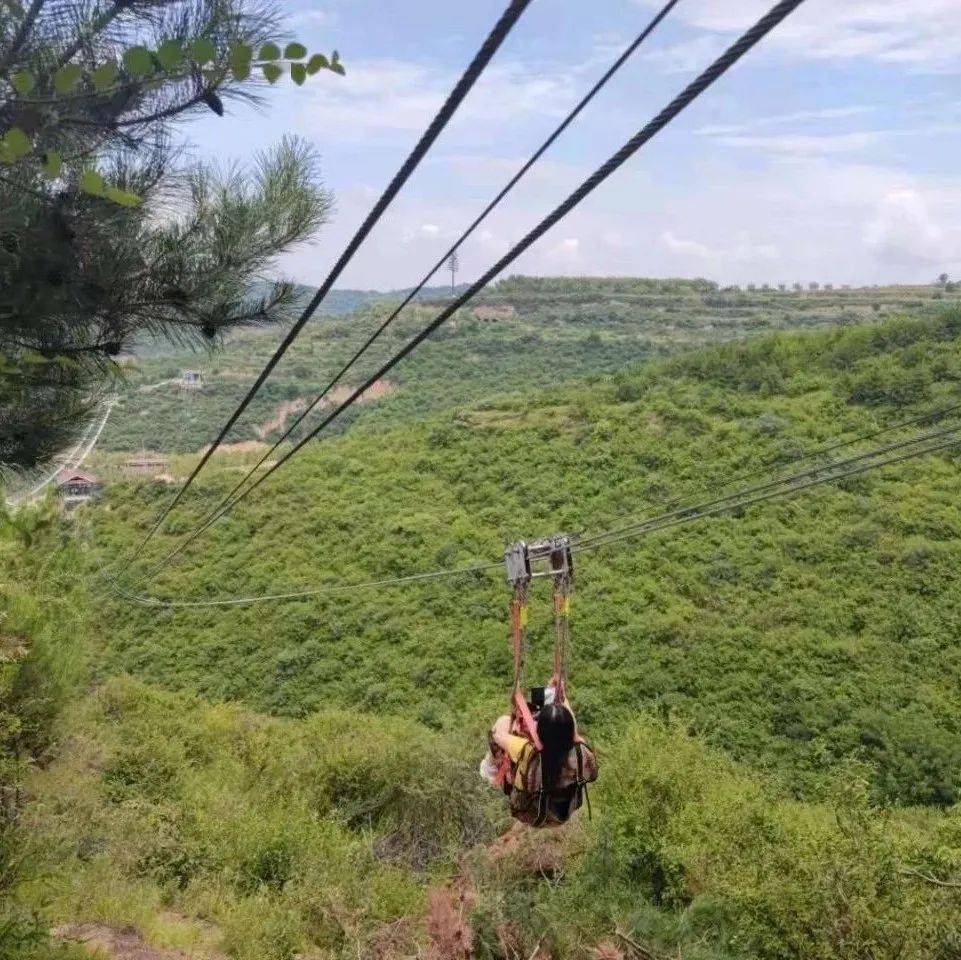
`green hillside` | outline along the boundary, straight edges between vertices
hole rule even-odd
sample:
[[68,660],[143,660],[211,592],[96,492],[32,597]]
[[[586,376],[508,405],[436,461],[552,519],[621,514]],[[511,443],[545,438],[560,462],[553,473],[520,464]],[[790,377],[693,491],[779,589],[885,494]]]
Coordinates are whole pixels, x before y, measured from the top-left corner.
[[[499,557],[505,541],[607,528],[621,515],[643,515],[674,496],[707,498],[726,478],[778,454],[787,459],[838,435],[855,434],[956,396],[961,357],[955,339],[960,314],[940,319],[762,339],[689,355],[591,384],[486,404],[424,422],[352,434],[314,449],[220,524],[150,585],[157,596],[180,599],[286,592],[458,566]],[[961,606],[951,585],[958,558],[957,470],[951,457],[939,457],[715,520],[585,557],[578,572],[575,683],[584,720],[609,731],[638,709],[676,712],[717,746],[784,779],[791,789],[808,796],[836,764],[854,756],[870,764],[875,795],[887,801],[951,804],[961,786],[957,637]],[[337,595],[268,606],[159,610],[115,601],[104,608],[105,666],[216,698],[243,699],[259,710],[297,716],[332,704],[409,715],[442,729],[463,725],[465,713],[489,714],[504,689],[508,660],[504,639],[507,594],[500,571],[455,582]],[[118,485],[91,524],[91,543],[102,561],[128,553],[168,494],[157,485]],[[201,508],[211,507],[236,475],[227,471],[206,481],[171,526],[172,535],[187,531]],[[535,640],[546,670],[547,597]],[[170,534],[152,544],[155,558],[178,541]]]
[[[387,396],[359,410],[360,418],[394,422],[508,391],[526,391],[575,377],[612,372],[643,359],[696,344],[720,342],[758,332],[843,324],[907,314],[917,316],[935,312],[957,296],[957,291],[928,287],[839,290],[720,289],[707,281],[620,279],[545,279],[517,277],[500,282],[393,372]],[[165,350],[138,357],[126,391],[99,448],[126,452],[143,448],[167,452],[197,451],[218,430],[283,335],[281,330],[253,330],[234,336],[220,353],[202,354]],[[301,403],[311,400],[378,325],[398,299],[347,291],[334,307],[357,305],[358,312],[316,317],[266,385],[231,438],[238,442],[275,439]],[[384,360],[437,312],[438,305],[414,305],[345,382],[353,386],[379,367]],[[187,369],[202,373],[202,390],[184,392],[177,381]]]
[[[18,641],[2,675],[15,696],[2,724],[7,788],[32,799],[0,845],[0,885],[18,911],[0,942],[16,960],[37,957],[48,925],[69,939],[83,923],[133,929],[149,948],[247,959],[457,957],[459,929],[482,958],[765,960],[948,960],[961,954],[957,920],[961,882],[961,604],[956,587],[961,551],[959,456],[945,453],[577,557],[571,685],[575,708],[602,761],[592,815],[566,830],[497,840],[509,825],[500,799],[476,777],[486,726],[507,705],[509,592],[499,569],[448,581],[242,607],[157,609],[105,594],[101,566],[132,579],[123,563],[171,493],[153,481],[110,483],[106,498],[61,523],[53,512],[26,515],[0,529],[4,635]],[[665,508],[676,496],[695,503],[773,459],[785,471],[807,450],[961,400],[961,310],[935,316],[762,336],[660,358],[611,375],[464,404],[423,418],[376,416],[304,454],[143,589],[177,601],[312,589],[498,559],[510,539],[599,531]],[[236,461],[226,456],[202,480],[144,560],[159,558],[236,479]],[[549,670],[550,595],[541,581],[532,604],[532,678]]]

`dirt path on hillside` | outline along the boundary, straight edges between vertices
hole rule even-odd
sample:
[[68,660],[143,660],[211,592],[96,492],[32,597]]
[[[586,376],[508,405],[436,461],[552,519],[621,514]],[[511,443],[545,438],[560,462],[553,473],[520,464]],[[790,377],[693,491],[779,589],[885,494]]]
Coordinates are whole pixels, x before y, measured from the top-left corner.
[[[109,960],[189,960],[198,954],[189,954],[179,950],[157,948],[147,944],[137,929],[131,926],[120,928],[98,923],[68,924],[52,930],[54,938],[62,941],[82,945],[95,957],[103,957]],[[229,960],[224,954],[205,952],[201,955],[208,960]]]
[[[433,886],[427,893],[426,913],[422,918],[429,942],[418,945],[418,917],[403,917],[386,925],[372,938],[367,955],[374,960],[398,960],[415,955],[421,960],[472,960],[476,955],[475,931],[470,919],[478,897],[471,874],[470,854],[481,853],[491,869],[508,866],[549,882],[563,876],[569,856],[578,848],[582,835],[575,824],[563,829],[534,831],[516,822],[509,831],[488,846],[473,849],[462,861],[458,873],[451,881]],[[190,952],[151,946],[134,926],[121,927],[98,923],[67,924],[52,931],[56,940],[82,945],[98,960],[229,960],[221,953],[210,948],[218,942],[216,927],[175,913],[165,913],[162,918],[173,924],[199,924],[212,935]],[[529,931],[504,922],[493,929],[503,955],[514,960],[553,960],[548,934],[535,939]],[[624,950],[624,946],[607,940],[592,949],[596,960],[653,960],[653,955],[638,947]]]
[[256,434],[262,440],[275,430],[282,430],[286,425],[289,416],[302,412],[308,404],[302,397],[294,400],[285,402],[280,405],[274,417],[254,428]]
[[[284,429],[289,418],[304,411],[307,407],[307,401],[303,398],[297,398],[280,404],[272,418],[255,427],[254,431],[262,441],[274,431]],[[357,403],[366,403],[378,400],[393,392],[395,387],[391,381],[384,379],[377,381],[363,394],[358,399]],[[340,385],[331,390],[318,405],[316,409],[323,409],[327,407],[341,404],[350,397],[355,388],[347,385]]]

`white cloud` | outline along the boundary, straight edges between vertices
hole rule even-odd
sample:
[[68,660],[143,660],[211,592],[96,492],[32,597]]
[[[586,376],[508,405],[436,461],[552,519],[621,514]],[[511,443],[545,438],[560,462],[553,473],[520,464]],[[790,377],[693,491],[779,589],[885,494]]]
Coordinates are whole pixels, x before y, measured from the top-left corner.
[[791,125],[814,121],[826,121],[863,115],[874,111],[876,107],[865,105],[851,105],[842,107],[804,110],[753,118],[747,122],[735,124],[724,124],[708,125],[695,130],[695,134],[705,136],[715,136],[747,133],[755,130],[772,126]]
[[[338,136],[364,140],[371,132],[384,131],[422,132],[454,86],[457,77],[448,70],[416,62],[382,59],[350,62],[348,77],[343,83],[319,85],[309,92],[310,104],[303,118],[317,132],[337,131]],[[568,71],[559,69],[552,73],[541,73],[516,62],[496,64],[489,67],[465,100],[454,119],[456,124],[499,124],[523,118],[561,115],[576,100],[577,92]]]
[[290,15],[289,22],[295,27],[305,27],[312,28],[332,25],[333,18],[329,12],[317,10],[305,10]]
[[750,149],[793,159],[822,155],[853,153],[871,150],[883,142],[898,139],[908,140],[915,144],[928,138],[961,133],[961,124],[939,123],[921,127],[819,134],[736,135],[716,134],[721,128],[704,128],[698,133],[714,130],[714,141],[725,146]]
[[546,257],[549,261],[568,267],[577,265],[581,258],[581,247],[579,237],[569,237],[563,239],[558,243],[549,248],[546,252]]
[[755,243],[745,234],[739,235],[734,241],[713,247],[695,240],[678,237],[672,230],[665,230],[661,236],[661,243],[671,253],[683,259],[691,259],[705,261],[722,268],[735,264],[748,264],[752,267],[764,262],[778,259],[778,248],[770,243]]
[[864,241],[883,262],[899,264],[906,262],[933,268],[944,264],[946,260],[961,256],[961,236],[955,231],[955,236],[949,239],[944,228],[934,220],[925,197],[916,189],[903,189],[889,192],[881,199],[875,216],[865,226]]
[[693,257],[706,260],[716,260],[720,258],[719,251],[713,249],[704,244],[693,240],[680,238],[675,235],[673,231],[665,230],[661,235],[661,242],[672,254],[676,254],[686,257]]
[[720,55],[727,45],[724,39],[710,34],[705,34],[655,49],[644,55],[644,59],[666,73],[692,73],[699,72]]
[[440,232],[440,228],[438,225],[430,223],[421,224],[420,231],[427,236],[437,236]]
[[859,152],[878,144],[884,137],[883,132],[873,131],[815,135],[745,136],[722,136],[717,138],[718,142],[726,146],[747,148],[785,155],[794,158],[805,156]]
[[[764,42],[765,47],[776,47],[809,59],[865,59],[905,65],[918,72],[961,72],[961,4],[956,0],[809,0],[782,23]],[[741,31],[758,20],[771,6],[770,0],[689,0],[677,8],[676,16],[690,25],[711,34],[730,34]],[[660,6],[659,0],[635,0],[644,7]]]

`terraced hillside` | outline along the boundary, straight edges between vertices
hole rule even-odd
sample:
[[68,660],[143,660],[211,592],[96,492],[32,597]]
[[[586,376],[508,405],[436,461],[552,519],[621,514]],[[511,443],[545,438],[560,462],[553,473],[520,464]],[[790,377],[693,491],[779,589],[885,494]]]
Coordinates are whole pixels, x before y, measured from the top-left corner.
[[[384,387],[385,398],[357,410],[362,419],[393,422],[510,391],[522,391],[577,377],[610,373],[634,362],[702,343],[722,342],[760,332],[876,321],[898,315],[925,316],[958,298],[957,290],[931,287],[842,290],[721,289],[705,281],[659,281],[635,279],[513,278],[501,282],[400,366]],[[217,431],[264,363],[282,334],[277,330],[249,330],[235,338],[216,354],[152,353],[137,359],[127,391],[102,440],[101,449],[123,451],[196,452]],[[371,301],[354,314],[315,318],[275,373],[231,438],[238,443],[276,439],[291,415],[314,396],[382,320],[393,300]],[[354,386],[436,313],[436,305],[418,304],[409,310],[345,382]],[[185,370],[200,373],[199,389],[182,389]]]

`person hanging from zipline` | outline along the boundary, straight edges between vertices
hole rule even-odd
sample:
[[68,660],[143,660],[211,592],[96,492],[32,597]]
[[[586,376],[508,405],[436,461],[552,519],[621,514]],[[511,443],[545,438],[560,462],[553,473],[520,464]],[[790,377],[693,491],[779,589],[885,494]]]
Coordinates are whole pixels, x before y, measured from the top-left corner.
[[[532,826],[558,826],[566,822],[587,797],[587,784],[596,781],[598,772],[597,761],[591,748],[578,737],[575,718],[567,701],[561,703],[548,702],[534,714],[540,749],[527,737],[512,732],[513,721],[510,715],[499,716],[490,733],[491,748],[482,765],[482,773],[491,784],[505,790],[513,817]],[[553,688],[545,688],[546,700],[551,698]],[[507,761],[507,769],[501,779],[504,757]]]
[[[511,714],[498,717],[489,736],[489,750],[481,765],[481,775],[507,795],[512,816],[533,827],[561,826],[586,801],[590,813],[587,784],[597,780],[598,768],[595,755],[580,735],[566,693],[566,673],[572,569],[570,545],[564,537],[537,544],[519,544],[508,550],[505,559],[514,594],[511,611],[514,676]],[[530,704],[521,693],[527,614],[527,593],[532,577],[547,575],[555,577],[554,604],[556,634],[553,675],[550,686],[533,690]],[[547,561],[546,573],[533,573],[532,562]]]

